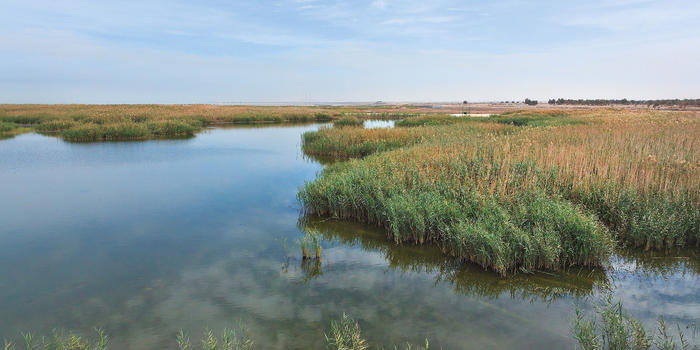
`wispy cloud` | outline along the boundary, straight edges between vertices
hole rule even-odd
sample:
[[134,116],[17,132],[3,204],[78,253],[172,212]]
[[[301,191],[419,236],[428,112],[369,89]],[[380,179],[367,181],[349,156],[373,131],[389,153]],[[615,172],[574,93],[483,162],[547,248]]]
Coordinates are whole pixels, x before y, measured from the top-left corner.
[[418,24],[423,23],[435,24],[452,22],[458,19],[456,16],[436,16],[434,17],[420,17],[398,18],[394,18],[383,21],[382,24],[393,25]]
[[336,0],[269,0],[222,3],[154,0],[137,2],[51,1],[6,0],[0,13],[0,95],[8,102],[110,102],[196,102],[221,100],[264,99],[290,100],[303,95],[318,100],[459,99],[466,95],[479,99],[545,98],[554,94],[587,97],[696,97],[700,94],[698,61],[700,57],[700,4],[690,0],[596,0],[583,3],[532,3],[513,0],[487,3],[450,0],[366,0],[351,2]]

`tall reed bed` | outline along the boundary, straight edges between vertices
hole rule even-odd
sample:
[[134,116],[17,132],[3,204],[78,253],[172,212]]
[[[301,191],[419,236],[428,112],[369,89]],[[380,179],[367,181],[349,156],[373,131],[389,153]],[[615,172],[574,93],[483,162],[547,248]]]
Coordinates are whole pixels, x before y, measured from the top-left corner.
[[299,239],[299,242],[298,242],[302,252],[302,259],[305,260],[315,259],[320,260],[321,258],[322,247],[321,246],[321,238],[319,232],[312,229],[308,229],[305,233],[303,237]]
[[[697,245],[700,240],[699,188],[700,164],[697,136],[700,132],[700,120],[692,114],[640,113],[607,110],[584,113],[578,112],[566,117],[574,122],[555,127],[520,128],[507,123],[475,123],[411,128],[414,141],[396,145],[392,151],[328,167],[316,181],[305,184],[298,196],[306,212],[374,223],[385,228],[395,242],[438,242],[445,252],[504,274],[521,269],[557,269],[572,265],[598,266],[606,261],[614,239],[630,245],[661,249],[672,246]],[[364,155],[355,151],[361,135],[322,129],[319,133],[304,135],[304,149],[329,149],[334,153]],[[397,142],[399,130],[380,135],[387,139],[373,139],[373,144]],[[373,152],[385,150],[377,146]]]

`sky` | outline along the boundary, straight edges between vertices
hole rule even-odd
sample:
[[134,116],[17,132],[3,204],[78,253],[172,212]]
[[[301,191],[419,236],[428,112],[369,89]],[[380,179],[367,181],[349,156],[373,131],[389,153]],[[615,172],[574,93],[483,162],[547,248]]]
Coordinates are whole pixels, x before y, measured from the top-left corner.
[[294,0],[222,1],[142,0],[138,1],[50,0],[0,0],[0,103],[226,103],[424,101],[488,101],[559,98],[700,98],[700,0],[483,1],[427,0]]

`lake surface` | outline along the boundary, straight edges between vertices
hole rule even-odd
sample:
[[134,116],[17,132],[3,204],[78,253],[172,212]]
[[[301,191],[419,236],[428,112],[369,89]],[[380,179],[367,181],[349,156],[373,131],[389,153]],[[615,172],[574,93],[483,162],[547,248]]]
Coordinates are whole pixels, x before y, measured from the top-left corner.
[[[565,273],[524,275],[503,279],[472,265],[460,265],[442,257],[434,247],[395,246],[384,239],[382,232],[372,227],[320,218],[300,219],[296,193],[304,181],[312,181],[322,165],[300,154],[300,134],[320,125],[214,128],[189,139],[134,142],[70,143],[51,137],[28,133],[0,142],[0,338],[19,338],[20,330],[49,335],[54,327],[90,334],[95,326],[105,328],[115,349],[175,348],[175,333],[182,328],[195,340],[208,327],[218,332],[243,320],[260,349],[324,349],[323,333],[329,331],[329,323],[344,312],[358,320],[370,345],[391,346],[405,342],[422,343],[426,337],[434,349],[533,348],[550,349],[573,348],[569,325],[575,306],[588,310],[604,291],[611,290],[630,312],[651,327],[659,315],[669,322],[684,325],[700,320],[700,259],[696,250],[659,254],[632,252],[613,257],[609,271],[575,269]],[[295,242],[307,227],[319,230],[324,238],[321,262],[303,262]]]

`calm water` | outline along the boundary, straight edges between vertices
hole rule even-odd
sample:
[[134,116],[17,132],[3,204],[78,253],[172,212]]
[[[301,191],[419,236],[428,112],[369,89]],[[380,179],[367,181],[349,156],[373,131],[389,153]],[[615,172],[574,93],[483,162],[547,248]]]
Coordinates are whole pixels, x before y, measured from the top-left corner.
[[[567,273],[531,275],[502,279],[471,265],[455,265],[432,248],[397,247],[382,239],[382,233],[371,227],[322,219],[300,220],[295,196],[299,186],[312,179],[322,166],[299,153],[300,134],[319,125],[278,127],[213,129],[186,140],[76,144],[30,133],[0,142],[0,338],[18,338],[21,330],[44,334],[57,327],[88,333],[96,325],[109,331],[114,349],[174,348],[175,333],[182,328],[196,339],[207,326],[217,331],[240,320],[248,326],[260,349],[292,349],[323,348],[323,331],[344,312],[358,319],[370,344],[387,346],[407,341],[419,343],[427,337],[436,349],[489,348],[573,348],[568,325],[575,304],[587,310],[603,291],[612,290],[632,314],[651,326],[659,314],[672,323],[686,324],[700,320],[700,260],[696,252],[674,251],[664,257],[631,253],[613,258],[610,271],[573,270]],[[320,230],[325,238],[322,263],[303,263],[294,242],[306,226]]]

